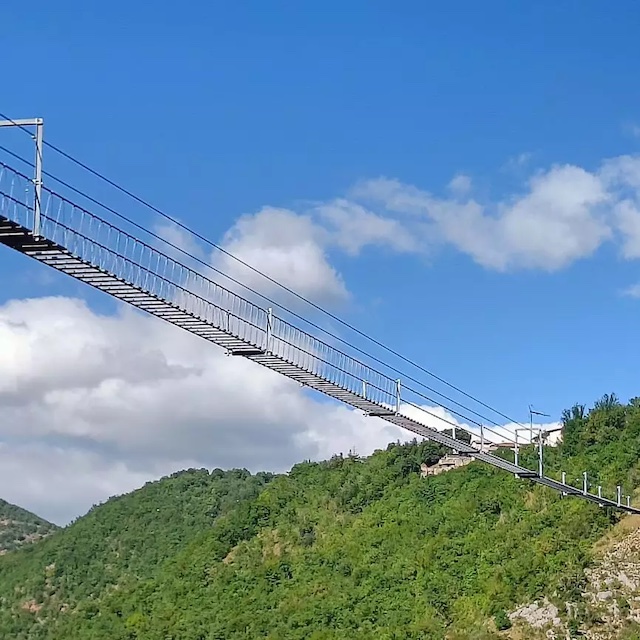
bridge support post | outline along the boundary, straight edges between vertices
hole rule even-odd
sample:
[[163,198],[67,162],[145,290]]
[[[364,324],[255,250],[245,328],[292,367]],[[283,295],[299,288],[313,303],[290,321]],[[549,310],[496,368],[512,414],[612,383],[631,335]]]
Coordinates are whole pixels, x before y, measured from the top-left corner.
[[273,312],[272,308],[267,308],[266,325],[266,342],[265,349],[266,353],[271,353],[271,349],[273,325]]
[[24,130],[27,127],[35,127],[36,130],[33,138],[35,142],[35,152],[34,175],[33,181],[34,187],[34,193],[33,212],[34,216],[32,232],[36,238],[41,237],[41,206],[42,176],[43,133],[43,118],[33,118],[31,119],[0,120],[0,127],[18,127]]
[[43,136],[43,122],[42,118],[36,118],[36,125],[35,144],[36,148],[35,152],[34,181],[34,187],[35,191],[34,198],[34,224],[33,233],[36,238],[40,237],[41,225],[41,203],[42,181],[42,158]]
[[542,431],[540,428],[539,433],[539,476],[543,478],[543,456]]

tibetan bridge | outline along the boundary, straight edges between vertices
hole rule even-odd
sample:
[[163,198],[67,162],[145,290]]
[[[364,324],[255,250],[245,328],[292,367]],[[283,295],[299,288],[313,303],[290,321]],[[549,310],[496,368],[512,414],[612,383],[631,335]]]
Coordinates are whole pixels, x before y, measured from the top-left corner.
[[[210,279],[200,271],[187,266],[148,243],[42,185],[40,163],[36,162],[36,178],[29,177],[0,162],[0,242],[9,248],[223,348],[230,355],[246,358],[350,406],[454,450],[515,475],[546,486],[567,496],[575,496],[613,509],[640,514],[640,510],[622,502],[619,488],[616,500],[589,492],[586,482],[579,488],[544,475],[541,456],[538,469],[532,470],[492,453],[481,443],[468,442],[428,426],[420,420],[420,412],[405,392],[402,382],[295,326],[284,318]],[[516,462],[518,446],[515,441]]]

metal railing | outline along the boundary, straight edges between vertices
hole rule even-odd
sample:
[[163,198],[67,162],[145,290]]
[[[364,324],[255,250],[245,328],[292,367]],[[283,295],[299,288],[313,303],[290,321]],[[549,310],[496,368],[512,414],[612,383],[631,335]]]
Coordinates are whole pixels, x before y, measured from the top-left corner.
[[[403,387],[401,382],[305,331],[220,284],[203,273],[185,265],[151,245],[47,188],[43,187],[41,196],[40,235],[59,247],[59,257],[72,256],[74,263],[86,266],[141,292],[168,304],[255,349],[259,353],[272,355],[321,381],[329,382],[335,391],[324,391],[340,400],[342,390],[385,410],[389,421],[400,423],[416,432],[477,456],[481,459],[519,474],[527,471],[527,478],[537,474],[536,480],[564,493],[576,494],[576,490],[565,483],[564,473],[562,483],[543,476],[541,445],[539,472],[529,472],[517,464],[517,442],[483,424],[467,419],[480,428],[474,431],[443,419],[454,429],[453,439],[436,433],[430,421],[443,418],[411,400],[426,397],[413,387]],[[32,230],[34,225],[33,180],[0,162],[0,214],[27,230]],[[482,451],[485,434],[495,434],[501,442],[515,445],[516,465],[506,464]],[[455,439],[455,431],[481,436],[481,446],[477,448]],[[39,256],[39,248],[32,242],[24,252],[55,266],[55,261]],[[582,492],[584,496],[607,506],[615,503],[602,499],[600,487],[596,496]],[[617,506],[621,506],[620,490],[618,486]],[[640,512],[627,505],[628,511]]]
[[[66,249],[70,254],[89,264],[115,276],[130,285],[170,303],[253,346],[263,349],[308,372],[382,406],[395,407],[398,403],[398,382],[393,379],[299,328],[223,286],[214,280],[168,256],[156,248],[126,232],[100,217],[43,186],[42,196],[41,232],[44,237]],[[0,193],[2,210],[7,217],[27,228],[32,221],[28,195],[21,201],[14,195],[21,193],[29,194],[30,178],[0,163]]]

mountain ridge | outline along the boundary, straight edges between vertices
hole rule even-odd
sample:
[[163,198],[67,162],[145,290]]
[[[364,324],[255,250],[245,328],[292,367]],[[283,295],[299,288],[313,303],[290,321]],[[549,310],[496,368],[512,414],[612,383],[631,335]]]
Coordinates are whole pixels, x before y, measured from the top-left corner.
[[[395,443],[367,458],[336,456],[324,462],[302,462],[283,475],[251,474],[245,470],[186,470],[100,505],[51,538],[0,558],[0,634],[18,640],[166,640],[235,640],[240,638],[394,640],[533,638],[550,630],[559,638],[600,629],[593,638],[621,638],[631,630],[635,591],[615,592],[622,616],[598,624],[597,607],[583,596],[605,573],[588,573],[599,565],[596,543],[628,521],[616,513],[575,498],[569,498],[477,462],[436,476],[420,477],[420,465],[436,462],[445,450],[431,442]],[[609,492],[618,482],[637,488],[640,475],[640,401],[624,405],[608,395],[587,412],[576,406],[563,415],[563,443],[545,451],[548,473],[578,477],[583,469]],[[560,622],[553,628],[531,628],[525,616],[547,605]],[[531,447],[521,450],[522,462],[534,467],[537,453]]]
[[8,502],[0,498],[0,556],[28,544],[36,542],[58,530],[56,525],[23,508]]

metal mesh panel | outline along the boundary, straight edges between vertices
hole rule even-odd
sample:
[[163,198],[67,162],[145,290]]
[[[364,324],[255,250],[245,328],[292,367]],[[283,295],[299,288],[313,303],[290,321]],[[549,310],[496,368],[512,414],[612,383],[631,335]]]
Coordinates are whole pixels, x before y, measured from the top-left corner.
[[[270,333],[267,328],[267,311],[133,236],[94,214],[43,187],[42,200],[41,234],[79,259],[159,299],[164,300],[255,347],[266,350],[301,369],[384,407],[395,408],[397,403],[397,388],[396,381],[278,317],[273,317]],[[29,179],[1,164],[0,194],[7,192],[2,205],[3,215],[24,226],[31,221],[28,200],[23,206],[14,195],[29,188]]]

